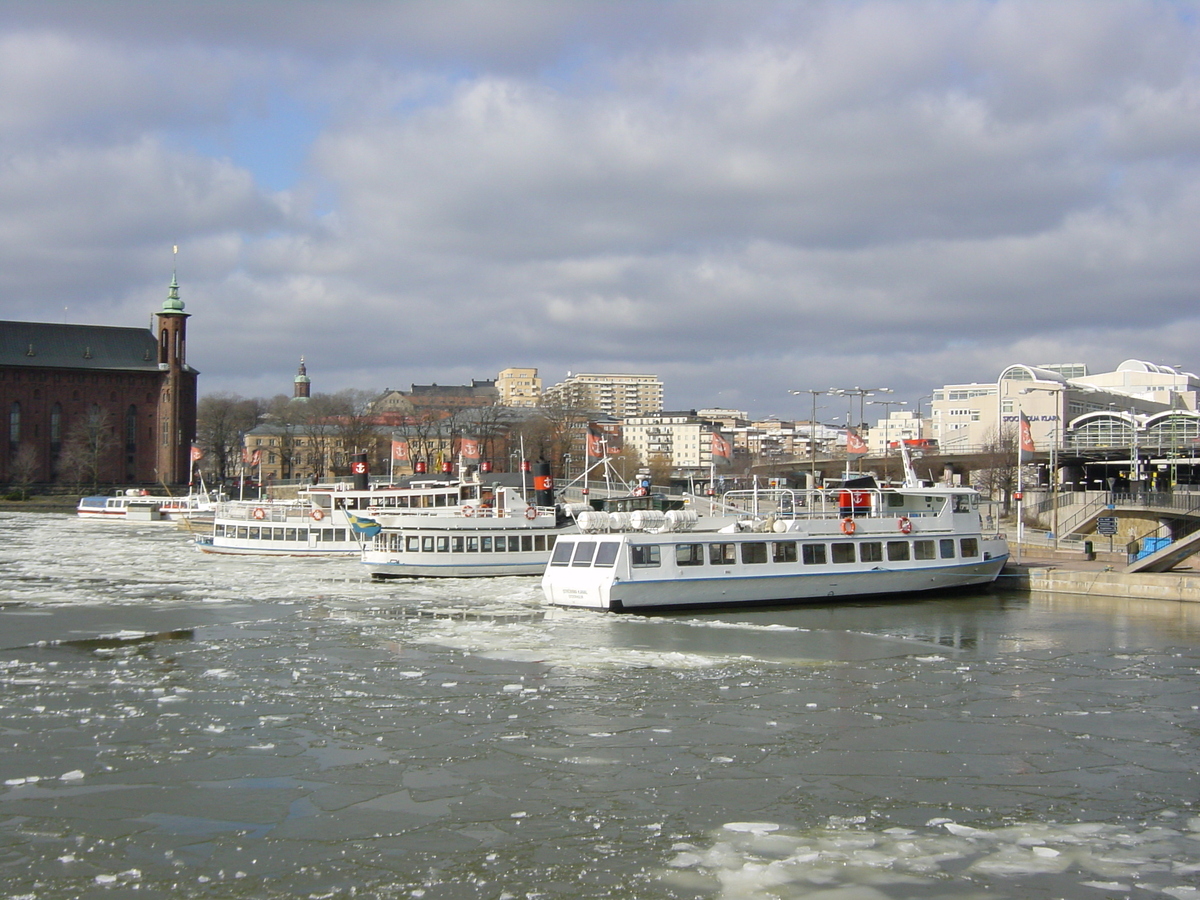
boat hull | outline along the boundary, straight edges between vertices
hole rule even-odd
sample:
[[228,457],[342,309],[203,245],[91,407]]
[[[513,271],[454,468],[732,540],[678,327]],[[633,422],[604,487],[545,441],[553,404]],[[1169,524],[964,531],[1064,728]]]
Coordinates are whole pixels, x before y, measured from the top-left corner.
[[1009,557],[1004,541],[983,541],[979,555],[971,559],[911,561],[901,564],[864,564],[807,566],[800,562],[716,566],[676,567],[670,561],[676,542],[661,543],[663,564],[653,573],[628,567],[629,548],[626,540],[614,566],[606,571],[586,566],[550,565],[543,575],[542,588],[546,600],[554,605],[614,611],[736,606],[833,601],[870,596],[897,596],[981,586],[993,583]]

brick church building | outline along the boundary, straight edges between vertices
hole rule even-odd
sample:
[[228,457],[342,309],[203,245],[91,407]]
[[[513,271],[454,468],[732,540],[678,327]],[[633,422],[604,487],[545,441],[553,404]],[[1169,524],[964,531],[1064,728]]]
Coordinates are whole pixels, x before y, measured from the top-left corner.
[[155,331],[137,328],[0,321],[0,412],[5,418],[0,435],[0,485],[20,476],[34,483],[82,481],[77,465],[71,465],[72,449],[77,460],[81,442],[90,446],[95,479],[103,483],[149,485],[156,483],[179,485],[188,482],[191,446],[196,428],[198,373],[186,363],[186,319],[177,281],[173,276],[167,299],[155,317]]

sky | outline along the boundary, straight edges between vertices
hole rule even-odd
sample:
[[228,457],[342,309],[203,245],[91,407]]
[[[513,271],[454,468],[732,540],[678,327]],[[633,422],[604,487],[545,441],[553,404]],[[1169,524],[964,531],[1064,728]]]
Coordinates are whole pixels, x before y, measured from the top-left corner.
[[[1103,372],[1130,358],[1200,370],[1200,0],[796,0],[604,0],[327,0],[204,0],[0,1],[0,319],[148,327],[176,273],[188,314],[188,362],[200,371],[200,394],[289,395],[302,356],[315,392],[397,389],[493,378],[506,366],[535,366],[547,386],[577,372],[650,373],[662,378],[667,409],[730,407],[758,416],[808,418],[814,389],[888,387],[911,408],[943,383],[992,382],[1009,363],[1081,362]],[[844,414],[845,398],[819,397],[821,420]]]

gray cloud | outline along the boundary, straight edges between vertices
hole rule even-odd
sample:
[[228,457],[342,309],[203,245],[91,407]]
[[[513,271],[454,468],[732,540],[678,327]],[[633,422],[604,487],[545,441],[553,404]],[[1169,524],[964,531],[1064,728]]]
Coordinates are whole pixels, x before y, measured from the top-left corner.
[[[162,302],[177,242],[193,362],[204,372],[203,389],[256,394],[287,392],[302,354],[318,391],[490,378],[504,365],[537,365],[550,383],[571,370],[654,371],[665,378],[669,406],[740,405],[758,413],[801,413],[786,389],[885,383],[914,399],[945,382],[991,379],[1005,363],[1072,359],[1103,368],[1131,356],[1196,368],[1200,107],[1196,3],[1073,2],[655,3],[365,3],[13,4],[0,40],[0,317],[43,318],[65,306],[70,320],[137,324]],[[277,157],[301,160],[288,189],[268,189],[264,173]]]

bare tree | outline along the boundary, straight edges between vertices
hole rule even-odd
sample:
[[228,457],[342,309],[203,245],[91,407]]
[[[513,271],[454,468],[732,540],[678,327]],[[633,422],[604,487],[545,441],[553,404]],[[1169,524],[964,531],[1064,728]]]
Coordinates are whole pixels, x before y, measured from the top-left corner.
[[108,464],[119,442],[113,426],[113,417],[109,412],[93,405],[84,416],[70,427],[60,460],[60,469],[79,486],[90,483],[93,490],[97,489]]
[[1011,514],[1012,495],[1017,481],[1018,458],[1017,449],[1017,429],[1008,424],[998,430],[992,430],[984,439],[973,476],[974,483],[987,497],[1000,499],[1003,504],[1002,515],[1007,516]]
[[373,404],[380,392],[346,389],[334,395],[338,411],[335,440],[335,452],[332,464],[338,474],[349,474],[349,455],[358,452],[365,452],[369,455],[371,471],[375,471],[381,466],[385,467],[390,457],[390,446],[384,449],[383,445],[385,441],[378,418],[373,409]]
[[217,480],[223,481],[230,477],[237,468],[244,442],[244,435],[257,425],[265,406],[263,401],[255,399],[248,400],[235,395],[215,394],[200,398],[197,413],[197,442],[205,452],[205,457],[210,463],[205,467]]
[[25,500],[29,499],[29,488],[33,482],[38,470],[37,450],[32,443],[22,443],[13,459],[10,469],[11,481],[14,489],[13,494],[19,494],[19,498],[10,495],[10,499],[16,499]]

